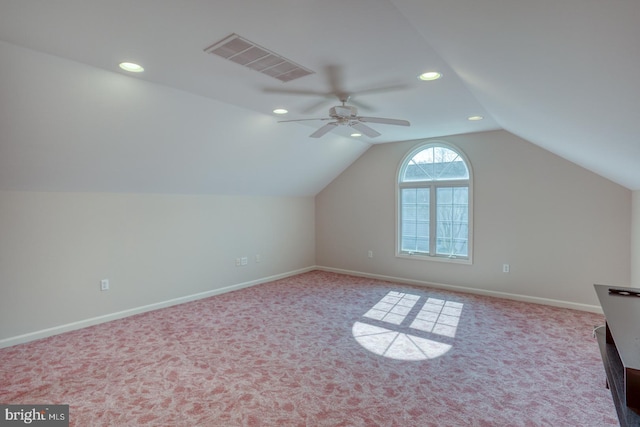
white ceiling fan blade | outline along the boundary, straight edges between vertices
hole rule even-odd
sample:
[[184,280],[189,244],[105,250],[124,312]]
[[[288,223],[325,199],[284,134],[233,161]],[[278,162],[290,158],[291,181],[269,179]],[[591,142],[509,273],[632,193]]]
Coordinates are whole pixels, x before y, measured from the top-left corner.
[[343,67],[333,64],[325,67],[325,71],[327,75],[328,82],[331,90],[331,93],[341,101],[344,99],[345,101],[349,99],[350,94],[344,90],[343,85],[344,80],[343,71]]
[[368,126],[367,126],[362,123],[356,122],[354,122],[350,124],[351,127],[359,131],[369,137],[374,138],[381,135],[381,134]]
[[354,95],[364,95],[390,92],[404,90],[409,88],[409,86],[405,84],[396,84],[398,85],[393,85],[382,87],[376,87],[362,90],[354,91]]
[[319,120],[323,121],[327,120],[331,120],[333,118],[310,118],[308,119],[300,119],[282,120],[278,121],[278,123],[292,122],[307,121],[315,121]]
[[327,93],[328,92],[323,92],[311,90],[301,89],[293,89],[271,88],[263,88],[263,93],[270,93],[288,95],[314,96],[331,97],[334,95],[331,92]]
[[405,120],[393,119],[386,118],[370,117],[358,117],[359,120],[363,122],[384,124],[404,126],[410,126],[410,122]]
[[337,122],[332,122],[326,124],[320,128],[310,135],[310,137],[314,138],[318,138],[324,135],[332,130],[339,125],[338,124]]

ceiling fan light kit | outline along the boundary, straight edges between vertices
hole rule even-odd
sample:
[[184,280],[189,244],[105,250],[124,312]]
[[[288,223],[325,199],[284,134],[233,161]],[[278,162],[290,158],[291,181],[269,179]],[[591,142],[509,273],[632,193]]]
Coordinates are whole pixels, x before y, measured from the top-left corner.
[[343,104],[342,106],[335,106],[329,109],[329,115],[332,117],[343,117],[343,118],[347,117],[354,116],[358,113],[356,108],[351,106],[347,106]]

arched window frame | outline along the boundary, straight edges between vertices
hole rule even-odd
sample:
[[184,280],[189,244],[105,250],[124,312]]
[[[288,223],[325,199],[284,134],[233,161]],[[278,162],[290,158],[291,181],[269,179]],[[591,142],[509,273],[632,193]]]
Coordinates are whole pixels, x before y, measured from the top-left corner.
[[[396,256],[400,258],[449,262],[467,264],[472,264],[473,242],[473,173],[470,161],[462,150],[454,145],[444,141],[436,140],[430,140],[417,145],[405,155],[400,163],[396,176]],[[429,252],[402,250],[402,188],[429,188],[430,200],[429,206],[430,218],[436,218],[437,201],[436,200],[437,188],[466,187],[468,188],[468,221],[467,256],[438,254],[435,245],[436,221],[429,221]],[[420,152],[433,147],[443,147],[456,153],[464,162],[468,172],[468,179],[408,181],[404,182],[403,177],[411,159]]]

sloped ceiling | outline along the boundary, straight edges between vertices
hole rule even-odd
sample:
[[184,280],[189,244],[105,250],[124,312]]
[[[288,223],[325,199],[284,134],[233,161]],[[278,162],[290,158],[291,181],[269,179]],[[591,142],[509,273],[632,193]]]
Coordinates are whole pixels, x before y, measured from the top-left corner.
[[[539,0],[347,0],[206,1],[202,0],[0,0],[0,190],[155,192],[205,194],[314,195],[373,144],[503,128],[629,188],[640,189],[640,119],[637,106],[640,89],[632,75],[640,64],[638,51],[640,3],[634,0]],[[315,140],[307,136],[325,122],[280,123],[271,110],[281,106],[291,111],[284,119],[324,117],[337,100],[319,95],[337,86],[351,94],[362,115],[408,119],[412,126],[371,125],[383,134],[375,139],[350,137],[345,127]],[[311,70],[316,74],[285,83],[207,53],[203,49],[234,32]],[[117,68],[121,61],[135,61],[146,67],[143,74],[131,75]],[[419,72],[439,70],[444,78],[431,83],[416,79]],[[469,122],[467,116],[484,115],[483,121]]]

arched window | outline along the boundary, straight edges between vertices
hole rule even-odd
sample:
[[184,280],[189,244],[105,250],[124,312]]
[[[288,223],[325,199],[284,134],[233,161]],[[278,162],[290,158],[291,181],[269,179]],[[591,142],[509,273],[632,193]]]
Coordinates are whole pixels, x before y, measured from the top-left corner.
[[398,208],[397,241],[397,255],[435,259],[471,261],[472,225],[472,181],[470,165],[461,151],[451,145],[441,142],[431,142],[419,146],[406,155],[399,167],[397,199]]

